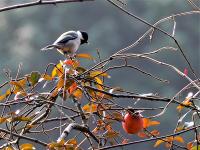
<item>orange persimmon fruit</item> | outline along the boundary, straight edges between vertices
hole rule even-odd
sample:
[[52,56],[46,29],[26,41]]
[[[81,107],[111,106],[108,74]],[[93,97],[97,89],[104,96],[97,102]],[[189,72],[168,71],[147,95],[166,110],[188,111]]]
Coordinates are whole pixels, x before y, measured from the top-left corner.
[[143,119],[141,114],[139,113],[132,114],[128,112],[127,112],[124,117],[124,120],[122,122],[122,126],[125,132],[129,134],[135,134],[142,130],[143,128]]

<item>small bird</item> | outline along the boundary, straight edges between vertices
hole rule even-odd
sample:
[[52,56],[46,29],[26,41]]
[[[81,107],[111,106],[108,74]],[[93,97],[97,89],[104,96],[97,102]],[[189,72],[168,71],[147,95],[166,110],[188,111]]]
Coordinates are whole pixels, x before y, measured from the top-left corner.
[[41,49],[43,51],[44,51],[56,48],[60,53],[66,56],[73,57],[81,44],[88,43],[88,34],[86,32],[80,31],[70,31],[66,32],[60,35],[60,37],[51,45],[49,45]]

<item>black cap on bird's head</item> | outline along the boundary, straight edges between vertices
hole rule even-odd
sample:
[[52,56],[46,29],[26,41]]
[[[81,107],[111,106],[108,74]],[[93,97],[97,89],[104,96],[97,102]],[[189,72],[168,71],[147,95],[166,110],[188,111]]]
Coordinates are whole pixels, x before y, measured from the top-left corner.
[[80,31],[82,35],[81,44],[88,43],[88,34],[86,32],[82,31]]

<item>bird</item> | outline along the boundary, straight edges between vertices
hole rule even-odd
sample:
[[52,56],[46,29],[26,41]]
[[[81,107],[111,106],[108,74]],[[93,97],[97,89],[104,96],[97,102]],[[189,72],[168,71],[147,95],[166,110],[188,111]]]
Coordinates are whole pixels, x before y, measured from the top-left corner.
[[47,46],[41,49],[43,51],[49,50],[51,49],[55,49],[63,55],[67,57],[67,56],[71,57],[75,57],[74,56],[80,45],[85,44],[83,43],[88,43],[88,36],[87,32],[81,31],[67,31],[69,32],[65,32],[58,37],[53,44]]

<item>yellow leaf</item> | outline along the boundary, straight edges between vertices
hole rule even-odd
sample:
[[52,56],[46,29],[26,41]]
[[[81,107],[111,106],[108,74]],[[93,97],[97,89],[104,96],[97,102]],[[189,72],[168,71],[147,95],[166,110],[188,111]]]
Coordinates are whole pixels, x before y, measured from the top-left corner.
[[44,78],[44,80],[49,81],[53,80],[52,79],[52,77],[50,75],[46,74],[42,74],[42,78]]
[[181,131],[185,129],[184,125],[180,125],[176,128],[176,132],[177,132]]
[[157,140],[155,144],[154,143],[154,147],[157,147],[158,146],[164,142],[163,140]]
[[88,112],[92,113],[97,111],[97,104],[88,104],[84,105],[82,109],[86,112]]
[[76,57],[79,58],[83,58],[91,60],[95,60],[94,59],[90,54],[83,53],[79,53],[81,54],[77,54]]
[[184,139],[180,136],[176,136],[175,138],[174,136],[174,140],[180,142],[180,143],[184,143]]
[[8,89],[5,94],[1,95],[0,97],[0,101],[4,100],[6,98],[11,94],[11,90],[9,89]]
[[[184,104],[182,105],[178,105],[177,108],[178,111],[180,112],[185,106],[190,106],[192,105],[192,102],[190,102],[190,99],[187,99],[181,103]],[[184,105],[185,105],[184,107],[183,105]]]
[[95,81],[100,85],[104,84],[103,83],[103,82],[99,77],[95,77]]
[[48,146],[49,150],[57,150],[55,149],[64,147],[64,142],[63,141],[65,140],[60,140],[62,141],[58,143],[56,142],[52,142],[48,144]]
[[0,96],[0,101],[4,100],[7,96],[7,94],[4,94]]
[[23,80],[15,81],[11,81],[10,84],[15,86],[15,88],[13,92],[16,94],[16,93],[24,90],[27,80],[25,79],[21,79]]
[[91,72],[90,73],[90,77],[94,77],[101,76],[109,78],[111,77],[105,72],[101,71],[93,71]]
[[64,73],[63,68],[61,63],[58,63],[56,66],[56,68],[55,66],[51,74],[52,78],[54,78],[55,76],[59,76],[58,77],[62,75],[63,75],[63,71]]
[[35,150],[36,149],[33,145],[29,143],[24,143],[26,144],[21,144],[20,146],[20,150]]
[[8,146],[2,149],[3,150],[15,150],[10,146]]

